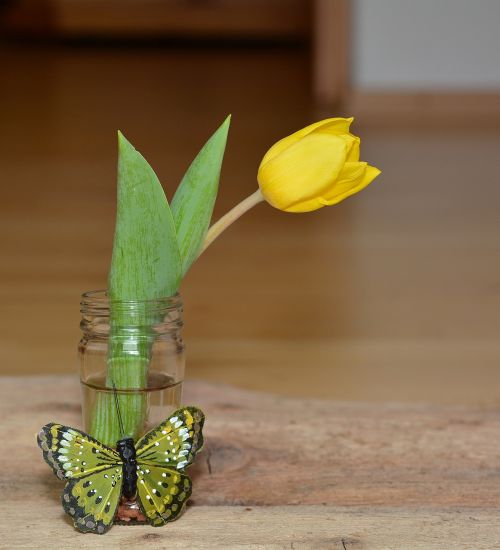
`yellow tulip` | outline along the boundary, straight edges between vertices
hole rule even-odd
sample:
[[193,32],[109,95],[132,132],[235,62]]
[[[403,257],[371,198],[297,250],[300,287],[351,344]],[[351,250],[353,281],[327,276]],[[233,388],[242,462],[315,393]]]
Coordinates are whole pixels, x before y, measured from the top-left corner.
[[259,187],[256,191],[233,208],[209,228],[200,254],[228,227],[246,212],[261,202],[266,201],[278,209],[289,212],[307,212],[337,203],[362,190],[380,174],[380,170],[359,160],[360,154],[360,138],[350,133],[349,128],[354,118],[331,118],[310,125],[279,141],[270,148],[262,160],[257,175]]
[[272,146],[265,155],[260,165],[257,178],[261,192],[266,201],[276,208],[289,212],[305,212],[315,210],[328,205],[333,205],[362,190],[380,174],[380,170],[359,160],[360,152],[360,139],[348,130],[354,118],[331,118],[310,125],[282,139]]

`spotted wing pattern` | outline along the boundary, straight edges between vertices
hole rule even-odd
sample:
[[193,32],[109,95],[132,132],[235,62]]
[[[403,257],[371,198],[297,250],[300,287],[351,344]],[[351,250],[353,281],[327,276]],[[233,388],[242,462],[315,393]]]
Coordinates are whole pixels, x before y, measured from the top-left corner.
[[203,446],[202,430],[204,422],[204,414],[200,409],[193,407],[185,407],[176,411],[162,423],[142,437],[135,443],[138,464],[162,466],[182,471],[192,463],[197,453]]
[[[62,497],[63,509],[73,518],[75,527],[83,532],[105,533],[111,526],[120,500],[122,484],[122,460],[117,452],[79,430],[51,422],[43,427],[38,437],[38,444],[42,450],[44,458],[59,478],[67,481]],[[160,526],[177,518],[181,513],[191,493],[192,487],[190,478],[183,472],[192,462],[203,444],[202,432],[204,417],[202,411],[194,407],[185,407],[176,411],[164,422],[141,438],[136,444],[138,471],[137,499],[144,514],[152,526]]]
[[176,411],[164,422],[149,432],[136,443],[138,470],[138,481],[137,494],[140,507],[152,526],[160,526],[175,519],[181,514],[188,499],[191,494],[192,486],[190,478],[183,472],[193,461],[198,451],[202,448],[203,442],[202,430],[204,422],[204,416],[201,410],[194,407],[185,407]]
[[57,477],[68,480],[62,495],[63,509],[73,518],[75,527],[83,532],[105,533],[111,526],[120,498],[122,482],[122,462],[117,452],[79,430],[58,424],[51,423],[43,427],[37,439],[45,460],[52,468]]
[[161,526],[170,521],[174,520],[181,514],[188,499],[191,494],[192,486],[189,476],[174,469],[163,466],[147,465],[140,464],[138,474],[137,496],[142,511],[152,526]]
[[43,427],[37,437],[38,445],[42,449],[44,459],[52,468],[55,474],[61,479],[84,477],[91,473],[95,473],[113,466],[122,465],[121,460],[117,452],[84,433],[73,428],[54,423],[49,423]]
[[66,484],[61,499],[64,510],[73,518],[75,527],[82,532],[91,532],[103,534],[112,526],[115,514],[120,500],[122,480],[121,468],[110,468],[90,475],[86,478],[72,479]]

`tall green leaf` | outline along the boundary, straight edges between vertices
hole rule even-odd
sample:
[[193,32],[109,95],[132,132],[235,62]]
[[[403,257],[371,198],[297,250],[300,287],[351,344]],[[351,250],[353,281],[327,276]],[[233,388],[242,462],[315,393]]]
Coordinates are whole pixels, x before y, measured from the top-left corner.
[[113,252],[109,280],[109,293],[112,299],[123,300],[145,300],[172,295],[177,291],[181,277],[181,262],[173,217],[161,185],[154,171],[141,154],[118,132],[119,148],[117,214]]
[[[173,218],[163,190],[157,176],[142,155],[119,132],[118,187],[116,226],[108,290],[110,298],[115,301],[110,303],[110,329],[106,378],[106,387],[115,387],[119,390],[132,390],[146,386],[154,336],[151,331],[154,323],[160,320],[149,302],[140,302],[173,295],[177,291],[181,276],[181,262]],[[91,415],[90,434],[109,445],[114,445],[122,435],[118,422],[115,402],[112,393],[98,392]],[[141,393],[131,392],[118,395],[124,431],[128,436],[137,438],[144,429],[147,409],[147,397]]]
[[230,124],[230,115],[209,139],[198,154],[186,172],[176,192],[171,205],[182,264],[182,274],[184,275],[196,258],[202,246],[211,218],[218,189],[220,173]]

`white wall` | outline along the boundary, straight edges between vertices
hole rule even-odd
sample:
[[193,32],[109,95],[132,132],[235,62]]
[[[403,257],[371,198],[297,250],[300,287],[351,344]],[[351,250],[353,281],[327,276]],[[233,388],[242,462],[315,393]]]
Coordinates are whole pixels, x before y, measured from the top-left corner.
[[500,89],[500,0],[353,0],[353,83],[357,88],[375,90],[419,90],[454,89],[463,90]]

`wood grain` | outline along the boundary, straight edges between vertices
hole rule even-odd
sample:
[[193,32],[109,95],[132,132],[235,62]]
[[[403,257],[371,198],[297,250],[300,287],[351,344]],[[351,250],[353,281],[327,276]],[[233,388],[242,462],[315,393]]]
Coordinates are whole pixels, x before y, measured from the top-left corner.
[[[185,517],[161,530],[148,527],[116,527],[103,540],[96,536],[78,536],[78,545],[120,544],[135,548],[146,542],[156,549],[168,542],[170,548],[343,548],[416,548],[491,549],[500,547],[500,521],[498,511],[500,495],[497,436],[500,429],[499,410],[396,404],[375,405],[287,398],[201,382],[187,382],[184,401],[202,406],[206,414],[206,446],[190,473],[194,481],[194,494]],[[64,376],[40,377],[3,377],[1,381],[0,412],[2,418],[0,488],[2,492],[0,539],[6,548],[49,545],[62,549],[77,536],[61,511],[59,497],[62,486],[43,461],[35,442],[35,433],[50,420],[80,426],[79,391],[77,380]]]
[[6,548],[70,548],[76,544],[82,549],[137,548],[186,550],[251,549],[264,550],[462,550],[494,550],[500,548],[499,536],[500,522],[497,511],[460,510],[438,511],[433,509],[413,510],[390,507],[374,511],[364,508],[343,508],[328,506],[258,507],[224,506],[214,507],[202,506],[188,508],[183,518],[160,529],[139,526],[115,527],[104,536],[76,534],[55,505],[40,515],[21,522],[15,512],[0,505],[5,523],[9,523],[12,528],[1,535]]

